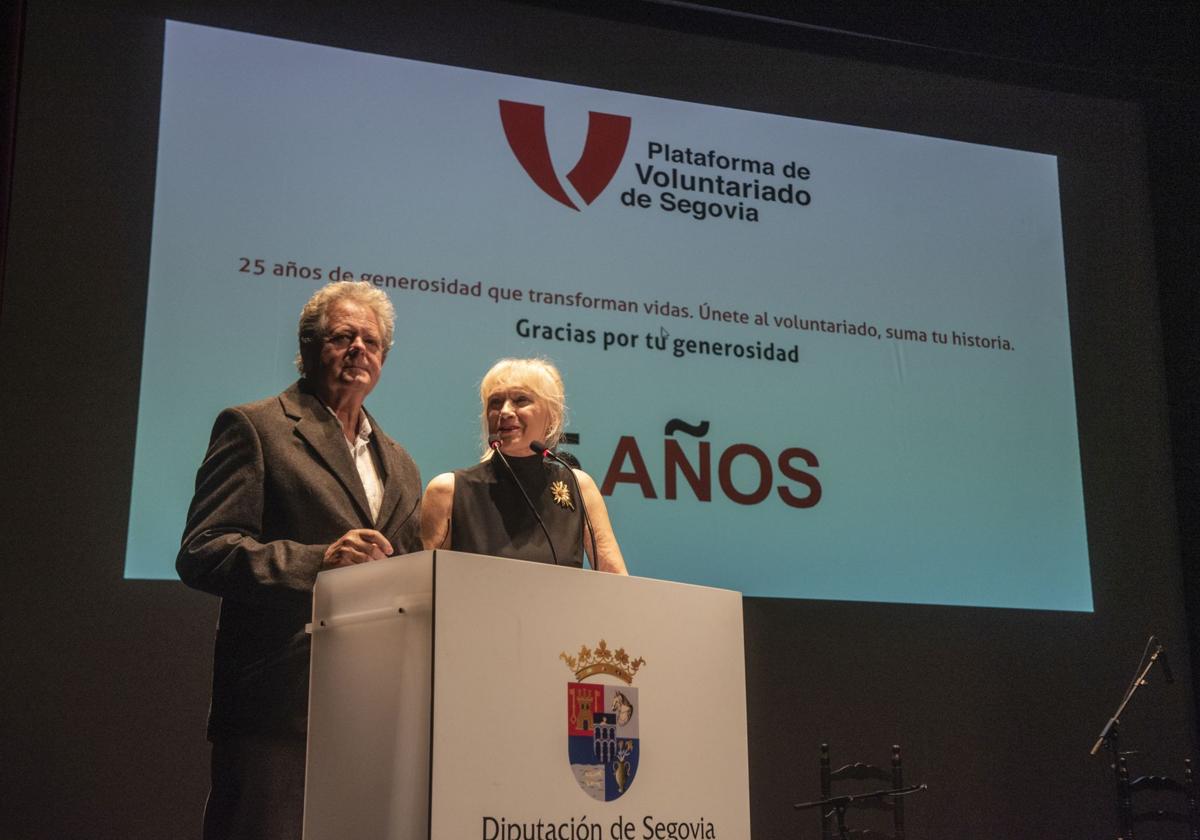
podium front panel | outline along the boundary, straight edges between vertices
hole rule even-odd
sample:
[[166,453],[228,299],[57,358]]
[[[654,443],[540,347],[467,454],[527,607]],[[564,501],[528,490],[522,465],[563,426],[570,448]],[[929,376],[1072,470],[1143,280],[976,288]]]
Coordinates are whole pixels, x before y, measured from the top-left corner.
[[749,833],[744,660],[741,596],[731,591],[439,551],[435,563],[434,649],[430,836],[439,840],[508,840],[513,837],[546,836],[586,840],[679,837],[747,838]]

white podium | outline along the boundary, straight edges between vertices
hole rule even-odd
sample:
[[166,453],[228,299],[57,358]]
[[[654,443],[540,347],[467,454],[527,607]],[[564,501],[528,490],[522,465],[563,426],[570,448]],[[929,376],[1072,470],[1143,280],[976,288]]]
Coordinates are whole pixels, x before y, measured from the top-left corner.
[[321,573],[315,587],[304,840],[522,840],[534,837],[550,840],[743,840],[750,837],[741,597],[737,592],[437,550]]

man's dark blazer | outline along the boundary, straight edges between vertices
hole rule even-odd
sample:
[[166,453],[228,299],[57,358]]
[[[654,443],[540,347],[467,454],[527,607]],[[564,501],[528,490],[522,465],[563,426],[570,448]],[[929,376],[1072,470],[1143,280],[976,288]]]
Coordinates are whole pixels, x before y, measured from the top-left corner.
[[383,433],[372,416],[371,450],[383,482],[383,499],[377,523],[371,520],[367,499],[340,424],[301,380],[278,396],[224,410],[216,419],[205,459],[199,470],[176,567],[185,584],[222,597],[214,657],[213,693],[208,737],[257,734],[302,734],[306,731],[310,645],[304,627],[311,619],[312,590],[328,545],[353,528],[373,528],[383,533],[397,554],[421,550],[418,512],[421,489],[418,468],[405,450]]

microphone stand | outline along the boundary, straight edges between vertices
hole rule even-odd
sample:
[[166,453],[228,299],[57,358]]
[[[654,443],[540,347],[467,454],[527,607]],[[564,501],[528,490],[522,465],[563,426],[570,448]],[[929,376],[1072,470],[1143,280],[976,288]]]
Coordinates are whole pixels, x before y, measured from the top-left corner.
[[551,552],[555,566],[560,565],[554,545],[549,533],[542,519],[516,474],[501,450],[499,440],[493,440],[490,444],[494,454],[501,462],[507,470],[537,521],[545,536]]
[[536,453],[542,454],[544,458],[551,459],[566,469],[576,489],[576,496],[579,500],[581,512],[591,544],[590,556],[592,570],[598,569],[598,561],[595,535],[578,480],[571,465],[560,456],[547,447],[540,441],[535,441],[530,444],[530,449]]
[[798,810],[819,807],[823,808],[830,807],[836,812],[839,836],[843,840],[847,840],[849,835],[845,823],[845,812],[852,802],[891,797],[905,796],[917,792],[927,790],[928,786],[922,783],[901,788],[886,790],[880,790],[833,797],[826,799],[794,804],[793,809]]
[[1106,742],[1113,752],[1114,767],[1119,757],[1116,750],[1116,739],[1113,731],[1119,724],[1121,716],[1139,687],[1144,684],[1146,677],[1164,650],[1164,646],[1158,641],[1157,637],[1152,635],[1148,641],[1147,648],[1154,644],[1155,649],[1126,692],[1117,709],[1104,726],[1089,754],[1095,756]]

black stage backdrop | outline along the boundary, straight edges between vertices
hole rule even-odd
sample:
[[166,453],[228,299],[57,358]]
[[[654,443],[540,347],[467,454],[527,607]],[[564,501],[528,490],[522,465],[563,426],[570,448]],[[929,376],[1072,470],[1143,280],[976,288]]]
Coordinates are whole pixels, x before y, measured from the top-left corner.
[[[1180,188],[1148,191],[1145,126],[1156,170],[1194,174],[1194,99],[1184,90],[1147,101],[1100,75],[1084,78],[957,53],[927,61],[906,46],[662,5],[487,2],[303,4],[174,4],[163,0],[112,8],[33,1],[12,14],[24,22],[0,334],[0,477],[5,610],[0,708],[0,838],[196,838],[208,771],[204,730],[216,600],[172,582],[126,581],[122,576],[148,265],[163,17],[514,74],[1059,154],[1069,299],[1095,613],[1077,613],[757,599],[745,602],[753,834],[757,837],[818,837],[816,815],[793,813],[789,803],[817,796],[817,744],[831,740],[835,756],[886,759],[889,744],[904,745],[907,780],[930,785],[908,804],[911,838],[1114,836],[1112,781],[1105,758],[1087,752],[1130,678],[1148,634],[1158,632],[1171,647],[1178,683],[1154,679],[1135,699],[1122,731],[1136,771],[1173,769],[1194,752],[1195,736],[1174,479],[1178,478],[1184,524],[1195,478],[1172,476],[1170,414],[1174,405],[1177,441],[1195,398],[1195,355],[1168,354],[1170,364],[1193,367],[1168,390],[1162,348],[1164,323],[1179,346],[1193,340],[1194,293],[1183,281],[1196,246],[1168,214],[1191,205]],[[1156,269],[1153,209],[1165,222]],[[1194,442],[1176,447],[1194,472]]]

